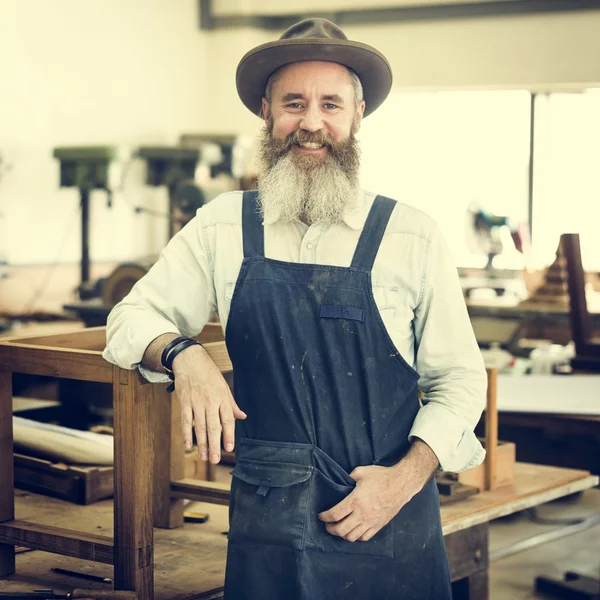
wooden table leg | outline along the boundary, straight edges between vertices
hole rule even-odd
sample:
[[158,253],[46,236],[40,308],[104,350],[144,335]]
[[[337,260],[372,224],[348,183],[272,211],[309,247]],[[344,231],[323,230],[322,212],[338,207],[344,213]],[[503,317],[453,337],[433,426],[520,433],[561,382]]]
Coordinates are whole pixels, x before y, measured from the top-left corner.
[[489,527],[487,522],[446,536],[445,541],[451,575],[453,600],[488,600],[488,569],[489,565],[488,554],[488,535]]
[[113,374],[114,431],[115,454],[114,459],[114,511],[115,527],[114,560],[114,584],[116,590],[135,590],[139,600],[153,600],[153,545],[152,500],[153,465],[153,423],[151,418],[153,394],[152,385],[144,382],[138,372],[124,370],[114,367]]
[[[14,470],[13,447],[12,406],[12,377],[10,372],[0,371],[0,522],[7,521],[14,519]],[[7,576],[15,573],[15,554],[13,545],[0,544],[0,576]]]
[[170,529],[183,526],[183,521],[184,499],[171,499],[170,483],[184,478],[184,450],[181,429],[179,404],[175,396],[166,392],[166,386],[159,384],[152,385],[154,398],[152,404],[152,412],[154,423],[154,446],[155,450],[153,486],[154,510],[154,527]]
[[489,600],[488,570],[486,569],[472,574],[467,577],[452,583],[452,588],[453,600]]

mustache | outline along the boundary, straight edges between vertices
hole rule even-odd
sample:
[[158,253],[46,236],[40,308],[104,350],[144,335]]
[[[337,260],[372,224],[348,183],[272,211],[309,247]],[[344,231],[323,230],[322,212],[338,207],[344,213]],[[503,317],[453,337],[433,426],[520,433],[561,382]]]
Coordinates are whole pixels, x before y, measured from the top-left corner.
[[276,138],[271,138],[271,143],[279,156],[281,156],[289,151],[293,146],[301,144],[313,143],[319,145],[324,146],[331,150],[335,150],[337,146],[333,140],[325,131],[321,130],[314,132],[299,129],[289,134],[283,141]]

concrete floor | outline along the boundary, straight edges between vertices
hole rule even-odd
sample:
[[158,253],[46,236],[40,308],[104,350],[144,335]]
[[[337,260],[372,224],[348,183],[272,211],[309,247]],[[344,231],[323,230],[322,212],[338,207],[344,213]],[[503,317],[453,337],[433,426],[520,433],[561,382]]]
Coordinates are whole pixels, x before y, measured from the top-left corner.
[[[537,575],[546,575],[560,580],[565,571],[572,570],[591,577],[600,578],[600,525],[595,525],[585,531],[544,544],[492,563],[490,571],[490,600],[519,600],[540,598],[549,596],[536,596],[534,592],[534,580]],[[490,526],[490,553],[536,535],[562,527],[555,524],[550,525],[533,523],[524,512],[493,522]],[[538,508],[538,516],[543,518],[558,519],[576,519],[600,514],[600,489],[596,488],[575,496],[543,505]]]

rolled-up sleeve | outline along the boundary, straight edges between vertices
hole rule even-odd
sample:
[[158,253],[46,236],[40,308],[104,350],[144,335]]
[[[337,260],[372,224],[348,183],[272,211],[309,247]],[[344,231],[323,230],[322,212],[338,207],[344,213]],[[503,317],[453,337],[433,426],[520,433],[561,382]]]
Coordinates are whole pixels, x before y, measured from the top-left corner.
[[[134,369],[139,367],[146,348],[154,339],[166,333],[194,336],[199,334],[215,310],[216,304],[212,271],[206,244],[205,233],[202,227],[202,208],[195,218],[171,239],[147,274],[136,283],[129,294],[111,310],[107,323],[107,344],[102,356],[108,361],[124,369]],[[151,381],[166,381],[164,374],[153,373],[141,368],[142,375]]]
[[424,393],[422,404],[409,435],[410,439],[419,438],[429,445],[439,460],[441,470],[459,472],[480,464],[485,456],[485,452],[473,431],[485,406],[487,378],[482,356],[479,350],[468,315],[457,272],[448,248],[438,228],[434,226],[430,236],[420,299],[415,311],[414,326],[416,350],[416,369],[420,375],[419,386]]

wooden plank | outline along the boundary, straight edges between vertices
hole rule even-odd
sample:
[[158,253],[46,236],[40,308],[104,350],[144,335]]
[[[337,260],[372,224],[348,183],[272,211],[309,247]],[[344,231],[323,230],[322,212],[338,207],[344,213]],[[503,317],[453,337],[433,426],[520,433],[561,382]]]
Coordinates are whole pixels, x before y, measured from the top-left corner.
[[[106,326],[101,326],[43,336],[10,337],[9,341],[25,345],[44,346],[68,349],[88,350],[102,352],[106,345]],[[201,333],[196,337],[203,345],[208,343],[223,342],[224,338],[221,323],[207,323]]]
[[8,342],[0,342],[0,362],[6,370],[13,372],[106,383],[112,383],[112,366],[102,358],[101,353],[85,350],[70,350],[59,348],[50,348],[42,346],[29,346],[24,344]]
[[[1,370],[0,375],[0,523],[14,520],[14,482],[12,414],[12,377],[10,372]],[[0,576],[7,576],[13,574],[15,570],[15,558],[14,545],[0,542]]]
[[170,529],[183,526],[183,514],[184,500],[171,498],[170,482],[184,477],[184,461],[185,455],[181,430],[179,403],[174,394],[167,393],[165,386],[157,384],[152,386],[153,393],[152,412],[153,420],[155,457],[153,475],[153,515],[155,527]]
[[196,480],[186,479],[171,482],[171,496],[177,498],[181,498],[215,504],[229,505],[230,485],[216,482],[200,482]]
[[52,347],[66,349],[87,350],[91,351],[102,352],[106,345],[106,327],[97,327],[87,328],[77,331],[71,331],[52,335],[17,338],[11,338],[10,341],[25,345],[42,346]]
[[497,396],[497,377],[498,373],[497,369],[488,369],[487,373],[488,377],[487,400],[485,415],[485,436],[486,442],[485,446],[486,450],[485,467],[485,490],[493,490],[497,488],[498,448],[498,416],[496,400]]
[[49,495],[75,503],[88,504],[113,496],[113,467],[78,467],[27,456],[14,454],[15,483],[19,488]]
[[124,370],[113,367],[114,379],[113,384],[115,461],[114,520],[115,542],[114,577],[115,589],[137,591],[140,600],[153,600],[153,547],[152,502],[153,463],[154,455],[152,423],[152,401],[154,396],[152,386],[144,383],[139,372]]
[[445,535],[504,516],[580,491],[591,488],[598,484],[599,478],[591,475],[586,471],[521,463],[517,463],[515,481],[514,485],[500,487],[495,490],[482,492],[459,503],[441,506],[443,531]]
[[92,534],[19,520],[8,521],[0,524],[0,541],[11,544],[15,544],[48,552],[109,564],[113,564],[113,540],[109,537]]

